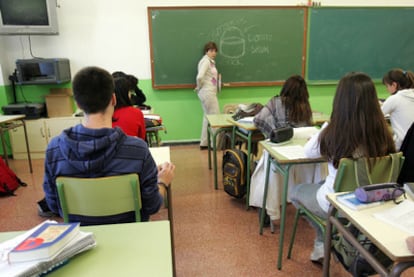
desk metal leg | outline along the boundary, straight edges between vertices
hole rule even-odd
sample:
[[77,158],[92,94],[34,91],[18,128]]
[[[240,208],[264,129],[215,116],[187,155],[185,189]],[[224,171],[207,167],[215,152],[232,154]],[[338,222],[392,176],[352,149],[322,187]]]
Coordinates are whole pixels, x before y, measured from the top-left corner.
[[3,129],[0,126],[0,134],[1,138],[2,146],[4,157],[4,159],[7,165],[8,165],[8,156],[6,147],[7,147],[5,142],[4,133]]
[[167,191],[168,211],[168,217],[170,225],[171,246],[172,256],[173,276],[174,277],[176,276],[175,256],[175,248],[174,239],[173,220],[173,213],[171,189],[171,185],[166,187]]
[[[282,198],[282,203],[280,223],[280,233],[278,253],[278,257],[277,268],[280,270],[282,266],[283,249],[284,241],[284,234],[286,217],[287,197],[289,178],[289,170],[292,165],[290,164],[285,165],[284,167],[274,163],[274,165],[283,177],[284,180]],[[267,161],[265,181],[264,195],[261,214],[260,221],[260,234],[264,233],[263,232],[263,227],[266,207],[266,203],[268,190],[268,183],[269,179],[270,169],[273,159],[269,156]]]
[[[212,130],[210,124],[208,124],[207,129],[207,133],[208,149],[208,166],[210,170],[211,168],[211,142]],[[214,152],[214,149],[213,150]]]
[[282,267],[283,246],[284,244],[284,235],[286,218],[287,198],[288,187],[289,179],[289,172],[291,165],[289,164],[287,165],[286,165],[284,169],[280,166],[276,165],[281,174],[284,176],[283,192],[282,197],[282,204],[281,202],[282,207],[281,211],[280,228],[279,248],[278,253],[278,261],[277,266],[280,271]]
[[261,236],[263,233],[263,229],[265,217],[266,209],[266,205],[268,190],[269,177],[270,173],[271,162],[271,158],[270,156],[267,160],[266,167],[266,171],[264,189],[264,193],[260,218],[260,221],[259,232]]
[[208,159],[209,169],[211,169],[211,146],[210,142],[212,137],[212,145],[213,159],[214,179],[214,183],[215,189],[218,189],[218,172],[217,151],[217,138],[219,134],[228,130],[230,129],[225,127],[221,128],[217,128],[214,130],[209,124],[207,130],[208,132]]
[[33,173],[31,157],[29,146],[28,138],[27,134],[27,130],[26,125],[24,120],[22,120],[23,127],[24,129],[24,133],[25,137],[26,147],[28,158],[29,163],[30,173]]
[[246,210],[250,209],[249,208],[249,204],[250,186],[250,173],[251,167],[250,169],[251,163],[251,159],[252,161],[251,154],[251,142],[252,132],[248,132],[247,143],[247,161],[246,180],[246,192],[247,190],[246,197]]
[[331,216],[333,216],[336,212],[336,211],[335,207],[331,205],[328,212],[328,217],[325,235],[324,248],[324,252],[323,271],[323,275],[324,277],[328,277],[329,275],[330,264],[331,250],[332,227],[332,224],[330,220]]
[[414,266],[414,262],[402,262],[393,266],[389,275],[391,277],[396,277],[400,276],[402,272],[409,268]]
[[[214,172],[214,178],[215,188],[217,191],[218,187],[218,175],[217,170],[218,172],[217,165],[217,150],[216,139],[219,132],[215,131],[217,132],[213,132],[213,154]],[[210,150],[210,146],[209,144],[209,148]]]

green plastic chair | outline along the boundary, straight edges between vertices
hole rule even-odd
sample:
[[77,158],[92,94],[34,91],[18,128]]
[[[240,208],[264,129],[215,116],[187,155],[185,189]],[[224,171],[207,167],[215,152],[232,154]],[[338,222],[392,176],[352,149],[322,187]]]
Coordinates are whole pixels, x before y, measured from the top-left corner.
[[[370,158],[371,162],[375,159],[375,163],[369,172],[367,158],[354,159],[344,158],[340,160],[337,173],[334,184],[334,188],[335,192],[343,192],[354,191],[359,186],[366,184],[370,184],[392,182],[396,182],[404,161],[404,158],[402,152],[400,152],[377,158]],[[316,215],[300,204],[296,211],[288,254],[288,259],[290,259],[295,238],[298,221],[300,216],[304,216],[309,220],[317,224],[325,236],[327,220]]]
[[137,174],[128,174],[124,175],[94,178],[57,177],[56,181],[60,204],[62,209],[64,222],[69,222],[69,214],[89,216],[106,216],[119,214],[127,212],[134,211],[135,213],[136,222],[141,222],[141,216],[140,210],[142,206],[139,181]]

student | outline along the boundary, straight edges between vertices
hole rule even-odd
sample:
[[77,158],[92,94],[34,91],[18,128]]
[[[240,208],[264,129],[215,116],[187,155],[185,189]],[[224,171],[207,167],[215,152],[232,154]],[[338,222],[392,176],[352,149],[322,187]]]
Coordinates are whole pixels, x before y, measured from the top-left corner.
[[294,75],[287,79],[282,88],[279,96],[277,95],[273,97],[269,101],[254,118],[254,125],[268,138],[272,130],[276,128],[288,125],[295,127],[312,126],[312,113],[309,101],[309,94],[305,80],[300,75]]
[[204,55],[201,59],[198,64],[198,71],[196,79],[196,83],[197,85],[195,89],[201,102],[204,113],[203,120],[200,143],[200,150],[207,149],[208,138],[207,135],[207,130],[208,122],[205,115],[212,114],[216,114],[220,113],[218,101],[217,96],[217,91],[219,79],[219,75],[215,65],[215,60],[218,50],[216,43],[212,42],[207,42],[204,47]]
[[[303,127],[312,125],[312,113],[309,101],[309,94],[305,80],[300,75],[294,75],[287,79],[282,88],[280,94],[273,97],[270,100],[253,119],[255,126],[268,138],[273,129],[289,125],[293,127]],[[262,207],[263,201],[264,181],[267,161],[269,153],[263,150],[263,154],[254,171],[251,178],[250,195],[249,201],[251,206]],[[272,170],[270,173],[268,188],[268,197],[266,201],[266,211],[272,221],[280,219],[280,192],[284,177]],[[300,183],[316,182],[325,176],[319,165],[309,165],[297,165],[292,168],[289,175],[289,187],[295,184]],[[315,129],[310,129],[314,133]]]
[[144,104],[146,100],[146,96],[143,92],[138,86],[139,81],[137,77],[133,76],[134,75],[127,74],[121,71],[117,71],[112,73],[113,78],[123,77],[127,79],[130,87],[131,95],[131,101],[132,105],[134,105],[140,107],[140,109],[146,110],[150,110],[152,108],[149,106]]
[[132,136],[138,137],[144,140],[146,139],[146,130],[144,116],[142,112],[139,108],[133,107],[130,98],[129,82],[125,77],[114,78],[116,102],[115,110],[113,116],[112,127],[120,127],[127,135]]
[[[325,123],[321,130],[308,141],[305,146],[305,155],[310,158],[325,157],[328,162],[328,168],[329,174],[323,183],[303,184],[293,187],[291,193],[291,200],[294,205],[300,203],[319,217],[327,217],[329,205],[325,195],[335,192],[333,186],[340,158],[380,157],[396,152],[392,136],[380,108],[374,84],[369,76],[363,73],[349,73],[342,78],[338,84],[333,103],[333,109],[329,124]],[[322,231],[315,225],[317,233],[310,259],[314,262],[322,263],[324,254],[324,239]]]
[[409,71],[404,71],[400,69],[394,69],[385,74],[382,81],[391,95],[386,99],[382,105],[382,110],[385,115],[389,115],[391,124],[394,134],[394,138],[397,149],[400,149],[403,140],[407,132],[414,120],[414,73]]
[[[45,170],[43,187],[47,204],[51,211],[62,215],[59,202],[56,184],[56,177],[61,176],[88,177],[92,178],[131,173],[137,173],[139,178],[142,202],[141,216],[143,221],[148,221],[150,216],[158,211],[163,204],[163,196],[166,188],[171,182],[174,176],[175,165],[166,162],[157,168],[145,141],[125,134],[120,128],[112,128],[112,118],[116,102],[113,79],[110,73],[103,69],[96,67],[86,67],[78,72],[75,76],[72,83],[75,102],[85,113],[83,123],[65,130],[58,136],[53,138],[47,147],[45,159]],[[105,217],[92,217],[70,216],[70,221],[79,221],[83,224],[104,224],[126,222],[133,222],[135,218],[123,215]],[[114,191],[118,186],[114,184]]]

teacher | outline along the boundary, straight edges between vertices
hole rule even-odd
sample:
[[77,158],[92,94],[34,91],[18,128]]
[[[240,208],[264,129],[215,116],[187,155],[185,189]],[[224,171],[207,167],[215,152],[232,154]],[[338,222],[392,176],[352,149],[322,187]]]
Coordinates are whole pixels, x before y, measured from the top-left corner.
[[210,41],[204,45],[204,55],[201,59],[198,64],[198,73],[196,79],[196,83],[197,85],[195,89],[201,102],[202,107],[204,112],[200,142],[200,150],[208,149],[208,143],[207,130],[208,122],[205,115],[212,114],[219,114],[219,106],[217,96],[218,80],[220,76],[216,68],[215,63],[215,59],[218,51],[216,43]]

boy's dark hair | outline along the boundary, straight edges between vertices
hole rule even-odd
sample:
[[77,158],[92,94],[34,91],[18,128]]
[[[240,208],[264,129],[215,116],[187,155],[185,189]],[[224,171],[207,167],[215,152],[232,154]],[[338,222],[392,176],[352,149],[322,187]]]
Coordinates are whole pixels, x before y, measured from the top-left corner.
[[111,99],[114,92],[114,83],[111,74],[102,68],[92,66],[81,69],[75,76],[72,83],[74,98],[79,107],[87,114],[91,114],[103,112],[107,107]]

